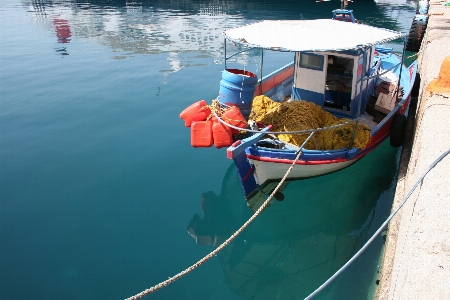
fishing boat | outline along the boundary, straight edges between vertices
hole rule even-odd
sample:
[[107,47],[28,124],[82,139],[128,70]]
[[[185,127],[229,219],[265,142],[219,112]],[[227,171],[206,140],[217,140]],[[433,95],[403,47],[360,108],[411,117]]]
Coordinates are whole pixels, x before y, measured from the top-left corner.
[[[227,107],[238,107],[250,126],[245,129],[216,115],[219,122],[234,129],[247,132],[244,136],[235,137],[232,145],[227,148],[227,157],[235,162],[246,200],[266,183],[286,177],[288,181],[319,176],[338,171],[353,164],[375,149],[390,136],[391,145],[397,147],[402,145],[404,135],[406,116],[417,71],[417,61],[406,67],[403,62],[405,47],[402,54],[394,53],[393,49],[381,46],[389,41],[400,40],[405,41],[405,34],[391,30],[360,24],[355,20],[352,10],[333,10],[333,18],[310,20],[266,20],[223,31],[224,43],[225,69],[222,74],[218,102]],[[266,97],[282,106],[301,103],[314,105],[339,123],[300,130],[274,130],[273,124],[251,120],[256,98]],[[262,61],[266,51],[287,52],[293,53],[293,61],[262,77],[262,62],[260,78],[246,70],[234,69],[227,66],[228,60],[247,51],[260,51]],[[318,139],[327,132],[343,135],[342,131],[336,130],[347,125],[346,144],[329,148],[310,147],[314,139]],[[287,134],[303,136],[303,143],[297,143],[281,138]],[[367,135],[366,144],[356,143],[358,133],[362,130]],[[231,44],[236,49],[232,54],[228,54],[227,44]],[[285,120],[289,120],[291,116],[285,116]],[[286,109],[277,109],[282,113]],[[287,173],[291,165],[295,166]]]

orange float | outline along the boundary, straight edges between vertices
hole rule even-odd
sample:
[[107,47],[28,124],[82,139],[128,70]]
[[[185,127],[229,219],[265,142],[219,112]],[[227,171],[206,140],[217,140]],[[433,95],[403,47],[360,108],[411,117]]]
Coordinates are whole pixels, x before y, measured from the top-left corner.
[[193,122],[201,121],[205,121],[207,118],[211,113],[211,111],[207,104],[205,100],[201,100],[192,104],[185,109],[180,113],[180,118],[184,120],[185,121],[185,125],[186,127],[190,127]]
[[211,147],[213,143],[212,121],[196,121],[198,122],[193,122],[191,128],[191,145],[194,147]]
[[216,148],[230,147],[233,142],[232,134],[231,132],[231,128],[218,121],[214,121],[213,124],[212,128],[214,144]]
[[[236,106],[231,106],[227,111],[223,113],[222,118],[227,123],[240,128],[246,128],[247,126],[246,120],[239,109],[240,108],[234,107]],[[232,128],[231,127],[231,131],[233,135],[239,134],[239,130]]]

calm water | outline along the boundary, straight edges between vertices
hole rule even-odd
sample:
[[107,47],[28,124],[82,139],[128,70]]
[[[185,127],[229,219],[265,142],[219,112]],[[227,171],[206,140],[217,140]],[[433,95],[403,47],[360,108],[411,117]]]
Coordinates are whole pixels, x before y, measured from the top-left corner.
[[[225,149],[191,149],[189,131],[178,117],[180,111],[193,102],[202,99],[209,101],[217,96],[223,63],[221,32],[225,29],[263,19],[330,18],[332,9],[340,5],[339,0],[320,4],[313,1],[197,1],[191,0],[149,1],[1,0],[0,8],[0,299],[122,299],[160,282],[186,268],[211,251],[213,243],[222,241],[249,218],[250,212],[244,201],[233,165],[225,157]],[[237,240],[219,255],[177,282],[149,297],[153,299],[301,299],[314,290],[354,254],[387,216],[395,187],[398,151],[386,144],[343,172],[288,184],[285,201],[273,203]],[[325,299],[367,299],[374,288],[379,254],[383,243],[381,236],[356,263],[318,298]],[[389,5],[360,0],[350,5],[361,22],[407,32],[415,10],[409,1]],[[268,70],[287,59],[281,56],[272,64],[265,59]],[[249,59],[258,63],[258,56]]]

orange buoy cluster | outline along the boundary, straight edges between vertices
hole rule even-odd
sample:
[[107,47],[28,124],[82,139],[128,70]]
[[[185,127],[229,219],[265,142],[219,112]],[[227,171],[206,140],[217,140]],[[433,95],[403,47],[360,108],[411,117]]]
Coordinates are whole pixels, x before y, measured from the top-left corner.
[[180,118],[184,120],[185,126],[191,128],[191,145],[194,147],[210,147],[214,144],[216,148],[230,147],[233,142],[233,136],[238,134],[239,130],[227,126],[218,120],[212,113],[211,109],[213,109],[219,117],[227,123],[240,128],[246,128],[247,126],[246,120],[238,108],[234,106],[224,109],[218,107],[217,103],[213,103],[213,105],[208,106],[205,100],[201,100],[190,105],[180,113]]

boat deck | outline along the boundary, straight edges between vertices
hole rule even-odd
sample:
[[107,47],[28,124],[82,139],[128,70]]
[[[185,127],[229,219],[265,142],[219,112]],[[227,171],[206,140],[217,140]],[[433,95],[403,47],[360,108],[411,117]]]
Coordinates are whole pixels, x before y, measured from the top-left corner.
[[360,123],[361,123],[367,126],[371,130],[377,125],[378,125],[379,122],[375,122],[374,120],[375,118],[371,115],[370,115],[366,112],[365,114],[360,116]]
[[[367,108],[365,114],[360,116],[360,123],[361,123],[367,126],[371,130],[387,115],[385,114],[375,110],[374,107],[376,98],[373,102],[372,100],[367,104]],[[280,102],[287,102],[292,101],[291,97],[287,96]]]

